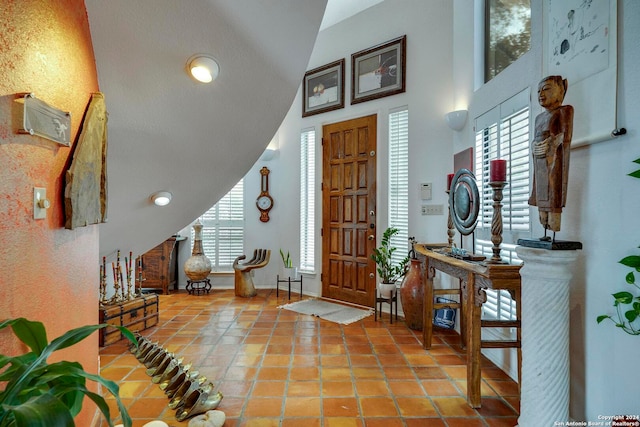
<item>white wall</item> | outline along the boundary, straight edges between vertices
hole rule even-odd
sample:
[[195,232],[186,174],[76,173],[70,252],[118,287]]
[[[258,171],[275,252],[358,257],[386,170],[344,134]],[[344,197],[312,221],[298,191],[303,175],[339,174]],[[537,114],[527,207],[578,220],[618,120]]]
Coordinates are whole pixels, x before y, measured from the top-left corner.
[[[323,31],[319,35],[307,69],[312,69],[345,57],[345,109],[301,118],[302,103],[300,90],[278,133],[279,153],[275,160],[265,163],[272,171],[273,178],[271,188],[275,203],[272,222],[265,224],[247,222],[247,232],[259,237],[270,244],[276,251],[280,248],[291,251],[295,263],[299,258],[299,185],[300,131],[312,127],[317,131],[317,206],[321,206],[320,198],[322,125],[374,114],[378,115],[377,185],[379,190],[377,204],[377,229],[380,236],[387,225],[387,179],[386,175],[387,153],[387,116],[390,109],[407,105],[409,110],[410,146],[410,234],[422,241],[446,241],[446,216],[420,216],[419,182],[433,182],[433,203],[445,204],[446,175],[453,169],[451,140],[452,132],[443,121],[443,114],[453,109],[451,65],[452,61],[452,36],[450,26],[452,19],[452,4],[448,1],[425,2],[421,0],[386,0],[386,1]],[[407,34],[407,92],[351,106],[350,101],[351,79],[351,54],[397,37]],[[317,212],[316,255],[317,275],[305,275],[305,292],[315,295],[321,295],[320,270],[321,262],[320,211]],[[281,261],[277,253],[276,265],[269,265],[269,276],[274,278]],[[262,165],[259,161],[251,172],[257,171]],[[260,184],[256,177],[256,188]]]
[[[624,276],[628,270],[617,263],[623,256],[639,253],[640,237],[635,226],[640,206],[640,182],[625,175],[638,168],[631,162],[640,156],[640,138],[634,126],[640,119],[640,78],[637,72],[640,66],[640,2],[633,0],[619,1],[618,78],[618,125],[630,131],[627,136],[572,150],[567,206],[564,211],[562,230],[558,235],[560,239],[581,241],[584,246],[576,266],[571,292],[570,319],[571,355],[571,415],[574,419],[597,421],[598,415],[637,414],[640,408],[637,394],[640,372],[637,368],[640,349],[640,338],[628,336],[610,324],[597,325],[596,316],[613,311],[611,293],[625,288]],[[471,123],[455,138],[455,152],[472,144],[472,122],[475,117],[527,86],[534,95],[532,117],[542,111],[535,101],[537,83],[542,77],[542,47],[541,1],[532,1],[532,48],[528,53],[490,82],[473,92],[473,47],[474,33],[473,8],[469,7],[470,0],[455,0],[454,41],[456,54],[454,58],[455,99],[468,99]],[[542,235],[540,225],[534,220],[534,235]],[[538,218],[535,211],[531,218]]]

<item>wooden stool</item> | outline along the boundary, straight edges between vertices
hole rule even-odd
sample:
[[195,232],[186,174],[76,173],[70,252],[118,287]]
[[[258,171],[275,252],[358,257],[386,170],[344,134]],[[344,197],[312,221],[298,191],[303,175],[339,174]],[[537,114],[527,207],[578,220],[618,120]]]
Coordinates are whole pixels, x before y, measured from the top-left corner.
[[396,287],[392,290],[389,298],[385,298],[381,296],[376,295],[376,302],[374,306],[374,320],[377,321],[378,315],[378,310],[380,313],[380,317],[382,321],[382,304],[387,302],[390,306],[390,323],[393,324],[393,320],[394,302],[395,304],[395,318],[397,322],[398,316],[398,302],[397,304],[398,296],[398,288]]

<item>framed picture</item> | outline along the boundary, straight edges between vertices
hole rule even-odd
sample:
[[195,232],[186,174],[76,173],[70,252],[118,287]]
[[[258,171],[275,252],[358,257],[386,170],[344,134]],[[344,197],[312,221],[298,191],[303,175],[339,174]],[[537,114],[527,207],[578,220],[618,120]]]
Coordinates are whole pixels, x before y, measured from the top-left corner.
[[344,72],[345,58],[339,60],[315,69],[306,72],[304,76],[303,87],[302,117],[306,117],[312,115],[334,110],[344,108]]
[[392,95],[405,92],[406,70],[406,35],[362,51],[352,54],[352,69],[351,104],[354,104]]

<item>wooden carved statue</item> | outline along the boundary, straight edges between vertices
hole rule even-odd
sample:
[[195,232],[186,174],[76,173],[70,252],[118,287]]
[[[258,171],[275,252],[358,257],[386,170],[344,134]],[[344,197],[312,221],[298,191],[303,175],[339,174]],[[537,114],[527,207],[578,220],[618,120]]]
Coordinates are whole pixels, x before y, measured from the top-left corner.
[[256,249],[254,251],[252,259],[241,264],[240,261],[246,259],[245,255],[238,256],[233,262],[235,295],[242,297],[254,297],[257,293],[251,274],[251,271],[255,269],[264,267],[268,264],[270,257],[270,250],[266,249]]
[[574,110],[571,105],[562,105],[567,90],[568,82],[560,76],[548,76],[541,80],[538,87],[538,102],[545,110],[535,118],[535,134],[531,146],[531,150],[533,158],[533,182],[529,205],[538,206],[539,219],[545,231],[544,236],[541,240],[552,240],[547,234],[547,230],[553,231],[553,240],[556,232],[560,231],[562,210],[566,202],[567,188]]

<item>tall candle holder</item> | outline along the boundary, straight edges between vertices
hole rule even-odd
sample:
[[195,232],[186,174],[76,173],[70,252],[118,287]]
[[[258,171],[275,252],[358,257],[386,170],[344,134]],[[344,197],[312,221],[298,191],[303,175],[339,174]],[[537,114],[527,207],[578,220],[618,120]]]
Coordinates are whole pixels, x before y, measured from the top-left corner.
[[501,248],[503,227],[502,214],[501,212],[502,208],[503,190],[507,183],[506,181],[493,181],[489,183],[493,190],[493,215],[491,225],[491,229],[493,248],[492,246],[493,256],[486,263],[495,264],[501,264],[505,263],[500,256]]
[[[142,284],[145,279],[144,280],[143,273],[144,269],[143,264],[143,257],[141,254],[138,258],[137,267],[138,274],[136,279],[135,280],[137,283],[137,290],[133,289],[135,290],[136,297],[142,295]],[[135,284],[133,288],[136,288]]]
[[[448,216],[447,225],[448,229],[447,233],[448,237],[448,248],[452,248],[455,234],[455,230],[451,213],[451,208],[449,205],[448,212]],[[445,190],[447,194],[447,200],[449,200],[450,189],[447,190]]]

